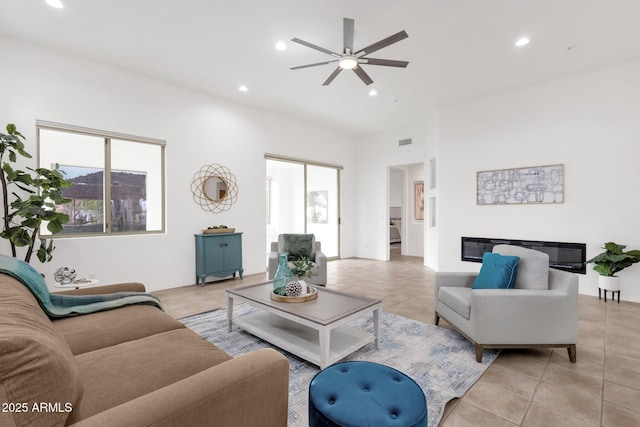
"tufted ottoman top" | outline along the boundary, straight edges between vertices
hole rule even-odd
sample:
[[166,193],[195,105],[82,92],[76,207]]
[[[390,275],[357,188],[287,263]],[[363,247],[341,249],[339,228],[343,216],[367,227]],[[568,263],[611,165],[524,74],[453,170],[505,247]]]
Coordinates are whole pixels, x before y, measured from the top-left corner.
[[319,372],[311,381],[309,391],[309,427],[322,427],[391,426],[398,427],[427,426],[427,409],[425,395],[419,386],[408,376],[390,367],[376,363],[361,361],[353,361],[335,364]]

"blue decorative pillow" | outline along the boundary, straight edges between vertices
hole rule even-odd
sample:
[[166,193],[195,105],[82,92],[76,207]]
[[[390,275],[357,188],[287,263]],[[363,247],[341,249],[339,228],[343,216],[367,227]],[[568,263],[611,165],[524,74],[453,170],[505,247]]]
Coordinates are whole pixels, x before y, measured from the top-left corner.
[[519,257],[515,256],[505,256],[495,253],[485,252],[483,256],[482,266],[480,271],[472,286],[472,289],[506,289],[513,288],[516,279]]

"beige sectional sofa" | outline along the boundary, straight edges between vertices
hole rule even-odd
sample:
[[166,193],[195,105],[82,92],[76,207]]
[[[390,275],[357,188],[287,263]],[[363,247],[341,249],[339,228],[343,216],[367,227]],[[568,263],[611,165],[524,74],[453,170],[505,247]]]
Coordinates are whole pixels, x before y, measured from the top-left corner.
[[[23,426],[287,426],[287,418],[289,366],[287,359],[276,351],[267,349],[253,352],[234,358],[205,340],[159,309],[148,305],[136,305],[80,316],[50,321],[29,290],[14,278],[0,273],[0,415],[0,425],[8,427]],[[77,290],[81,294],[125,291],[144,292],[143,284],[132,283]]]

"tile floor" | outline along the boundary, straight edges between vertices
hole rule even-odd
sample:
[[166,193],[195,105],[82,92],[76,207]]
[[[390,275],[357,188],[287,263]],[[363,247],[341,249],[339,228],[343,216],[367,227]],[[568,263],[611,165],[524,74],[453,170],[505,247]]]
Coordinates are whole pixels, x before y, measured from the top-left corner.
[[[579,301],[579,337],[576,364],[570,364],[566,349],[504,350],[482,377],[462,398],[451,401],[447,406],[441,425],[446,427],[469,426],[613,426],[617,427],[640,426],[640,304],[625,302],[619,304],[581,295]],[[433,324],[433,294],[434,271],[422,265],[422,258],[399,256],[394,249],[391,262],[356,259],[332,260],[328,265],[329,288],[380,298],[383,302],[383,310],[424,322]],[[231,279],[208,284],[204,287],[195,285],[156,292],[168,312],[177,318],[225,306],[225,289],[265,281],[266,274],[247,275],[243,280]]]

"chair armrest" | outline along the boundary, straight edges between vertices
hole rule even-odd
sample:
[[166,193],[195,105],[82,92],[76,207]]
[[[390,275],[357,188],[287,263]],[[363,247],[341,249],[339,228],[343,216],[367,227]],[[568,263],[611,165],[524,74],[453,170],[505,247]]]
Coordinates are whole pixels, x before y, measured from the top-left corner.
[[437,272],[435,277],[434,294],[434,309],[437,313],[439,299],[438,294],[440,287],[472,287],[474,281],[478,273],[466,272]]
[[316,263],[319,267],[326,266],[327,262],[327,258],[325,254],[322,252],[318,250],[316,250],[315,255],[315,261]]
[[274,278],[278,265],[278,259],[277,242],[271,242],[271,251],[268,258],[268,280],[272,280]]
[[327,282],[327,258],[325,254],[320,251],[320,243],[316,242],[315,262],[318,266],[318,274],[315,283],[325,286]]
[[92,287],[88,287],[77,289],[72,289],[64,291],[60,291],[54,292],[54,294],[69,295],[95,295],[122,292],[147,292],[145,287],[142,283],[134,282],[129,283],[124,283]]
[[436,272],[434,288],[434,296],[433,305],[435,316],[435,323],[437,326],[439,319],[439,289],[442,287],[464,287],[471,288],[476,277],[477,277],[478,273],[466,272]]
[[476,278],[479,273],[467,272],[436,272],[435,284],[436,288],[443,286],[471,287]]
[[241,427],[257,426],[276,427],[287,426],[289,363],[285,357],[273,349],[262,349],[241,356],[215,366],[183,380],[75,423],[73,427],[90,427],[122,425],[133,426],[209,426],[213,425]]

